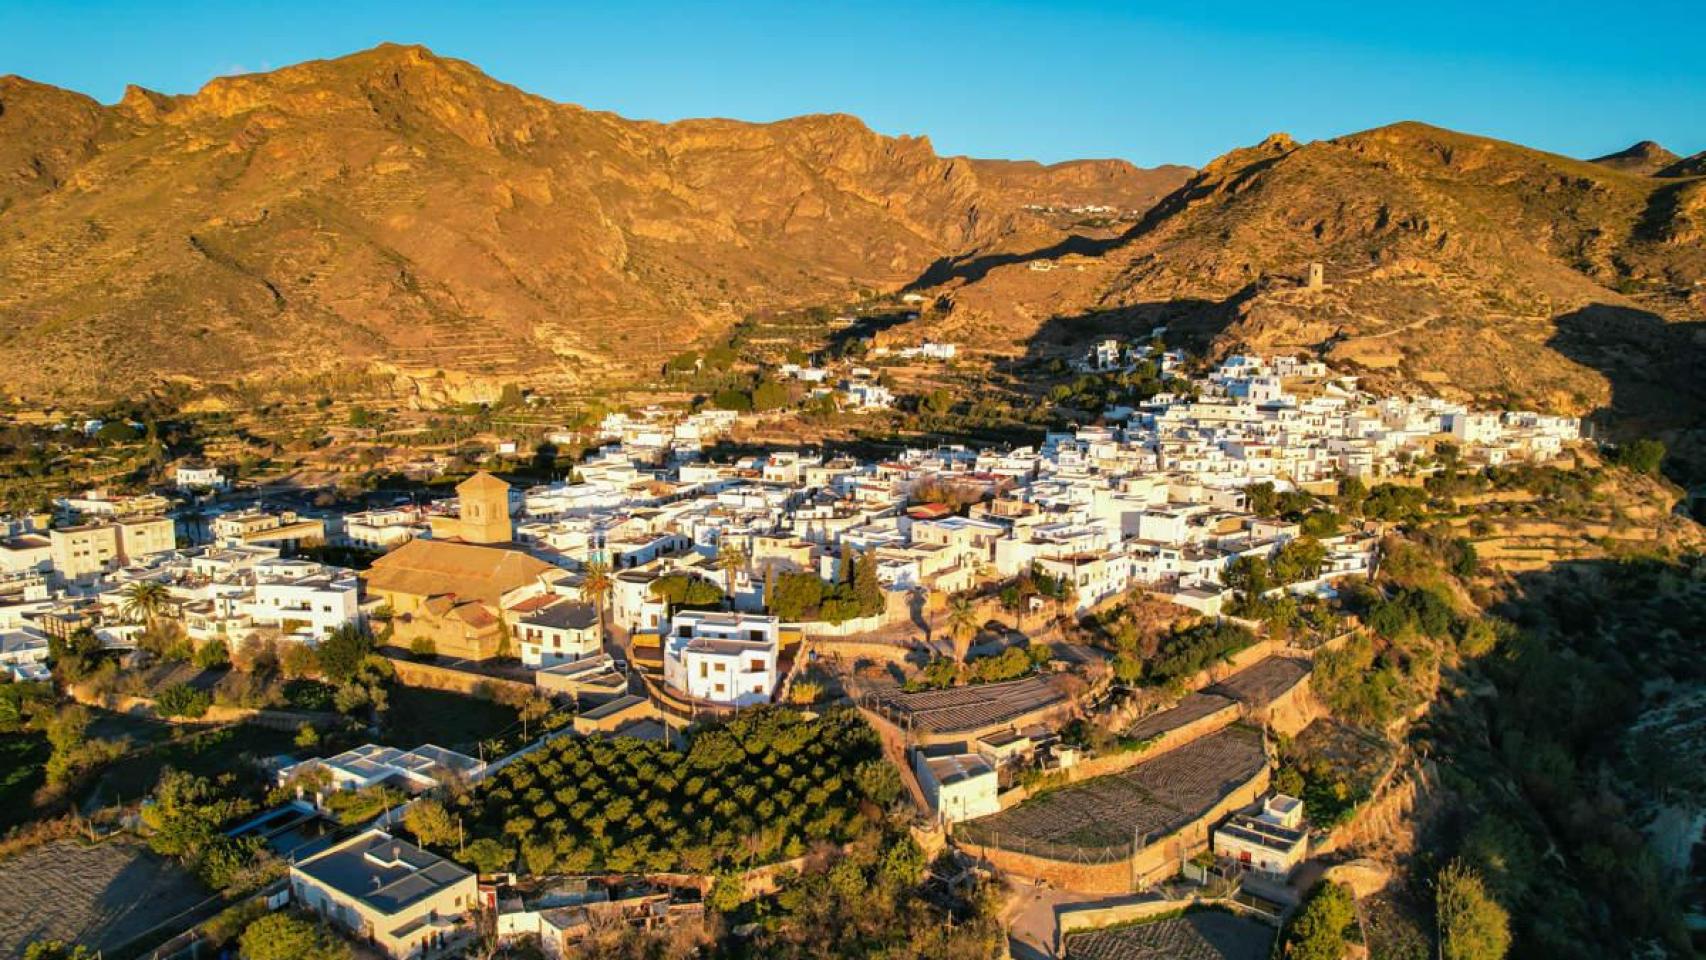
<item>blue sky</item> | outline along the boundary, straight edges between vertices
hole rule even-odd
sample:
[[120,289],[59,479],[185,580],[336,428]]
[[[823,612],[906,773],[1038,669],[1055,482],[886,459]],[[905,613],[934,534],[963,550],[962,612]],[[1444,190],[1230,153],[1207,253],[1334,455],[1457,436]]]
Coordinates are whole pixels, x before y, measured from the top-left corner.
[[1684,155],[1706,149],[1706,28],[1700,1],[1653,0],[1628,11],[1602,2],[1328,2],[1177,4],[1130,2],[749,3],[619,2],[336,3],[319,0],[178,3],[96,0],[71,3],[0,0],[0,70],[83,91],[109,103],[131,82],[170,93],[190,92],[218,74],[262,70],[364,48],[384,40],[422,43],[535,93],[635,117],[729,116],[756,121],[830,110],[856,114],[884,134],[928,134],[940,152],[1046,160],[1117,155],[1141,164],[1202,162],[1278,130],[1311,140],[1411,118],[1578,156],[1603,154],[1649,137]]

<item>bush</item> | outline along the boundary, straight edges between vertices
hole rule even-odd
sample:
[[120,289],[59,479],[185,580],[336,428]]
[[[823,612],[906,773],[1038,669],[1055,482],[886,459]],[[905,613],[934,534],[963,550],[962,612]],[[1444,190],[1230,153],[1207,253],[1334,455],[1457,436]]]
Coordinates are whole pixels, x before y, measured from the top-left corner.
[[1436,878],[1436,908],[1440,930],[1441,956],[1446,960],[1501,960],[1509,950],[1511,939],[1508,913],[1487,892],[1479,874],[1461,861],[1452,861]]
[[211,694],[185,683],[176,683],[162,690],[155,701],[157,712],[164,717],[200,718],[205,715],[212,704]]
[[323,927],[309,920],[286,913],[274,913],[260,918],[249,925],[240,938],[240,957],[244,960],[350,960],[352,953],[349,947]]
[[193,659],[195,665],[205,670],[219,669],[230,665],[230,658],[226,643],[215,640],[204,644],[196,650]]
[[1348,944],[1347,933],[1355,919],[1354,904],[1348,890],[1336,884],[1323,882],[1315,888],[1285,930],[1278,954],[1290,960],[1340,960],[1345,954]]
[[1611,453],[1611,461],[1636,473],[1653,476],[1659,475],[1667,452],[1664,444],[1656,439],[1641,438],[1619,446]]

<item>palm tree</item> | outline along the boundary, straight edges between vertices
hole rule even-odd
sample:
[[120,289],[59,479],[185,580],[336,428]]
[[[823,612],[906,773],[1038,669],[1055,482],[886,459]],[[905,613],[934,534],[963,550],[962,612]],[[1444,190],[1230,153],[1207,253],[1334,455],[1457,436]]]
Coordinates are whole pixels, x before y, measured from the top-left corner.
[[728,601],[732,608],[735,592],[735,576],[737,572],[745,570],[750,560],[749,552],[742,546],[734,543],[719,544],[715,565],[725,573],[725,590]]
[[962,593],[954,596],[950,599],[948,611],[948,631],[953,644],[954,656],[957,665],[963,666],[969,651],[970,643],[978,630],[976,600],[971,595]]
[[614,579],[609,565],[602,561],[592,561],[586,567],[581,589],[583,599],[594,604],[597,612],[601,644],[607,637],[607,630],[605,610],[608,599],[613,589]]
[[169,598],[169,592],[162,582],[150,580],[139,580],[131,583],[123,591],[123,613],[133,621],[144,623],[150,630],[154,627],[156,620],[165,607]]

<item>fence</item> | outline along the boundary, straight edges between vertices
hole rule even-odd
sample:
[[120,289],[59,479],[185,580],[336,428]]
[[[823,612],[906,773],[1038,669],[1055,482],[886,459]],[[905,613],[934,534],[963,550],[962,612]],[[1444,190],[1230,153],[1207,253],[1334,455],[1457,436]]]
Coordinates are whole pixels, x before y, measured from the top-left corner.
[[1141,847],[1131,840],[1104,846],[1089,846],[1062,843],[1000,833],[987,827],[974,820],[958,823],[953,830],[953,838],[959,844],[991,848],[1064,863],[1099,865],[1129,861]]

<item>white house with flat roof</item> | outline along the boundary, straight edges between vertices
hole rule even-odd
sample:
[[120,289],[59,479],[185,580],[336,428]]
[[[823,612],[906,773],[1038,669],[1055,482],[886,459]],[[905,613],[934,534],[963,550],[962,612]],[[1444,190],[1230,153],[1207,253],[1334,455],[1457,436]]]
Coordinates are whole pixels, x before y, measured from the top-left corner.
[[1235,814],[1213,832],[1213,849],[1218,856],[1236,862],[1246,868],[1282,878],[1288,876],[1307,856],[1307,826],[1304,819],[1304,805],[1300,799],[1276,793],[1265,799],[1260,812]]
[[745,706],[770,702],[777,686],[780,643],[780,623],[777,617],[737,613],[682,611],[671,618],[669,634],[662,639],[665,683],[692,698],[718,704]]
[[519,642],[521,663],[525,666],[536,670],[595,656],[602,652],[602,641],[598,632],[599,617],[597,608],[593,604],[559,600],[524,612],[516,620],[512,630]]
[[473,928],[468,916],[478,906],[477,876],[463,867],[377,829],[370,829],[290,866],[290,887],[293,901],[359,938],[368,939],[389,958],[406,960],[443,947]]
[[442,779],[454,777],[477,778],[487,766],[477,759],[431,744],[426,744],[409,751],[373,744],[366,744],[328,758],[312,758],[281,768],[277,775],[277,783],[284,785],[301,774],[321,769],[329,775],[329,788],[334,791],[363,789],[387,783],[414,793],[437,787]]
[[997,771],[987,758],[975,753],[952,754],[931,756],[919,750],[914,756],[914,769],[932,813],[940,823],[951,824],[994,814],[1001,811],[997,796],[999,789]]

